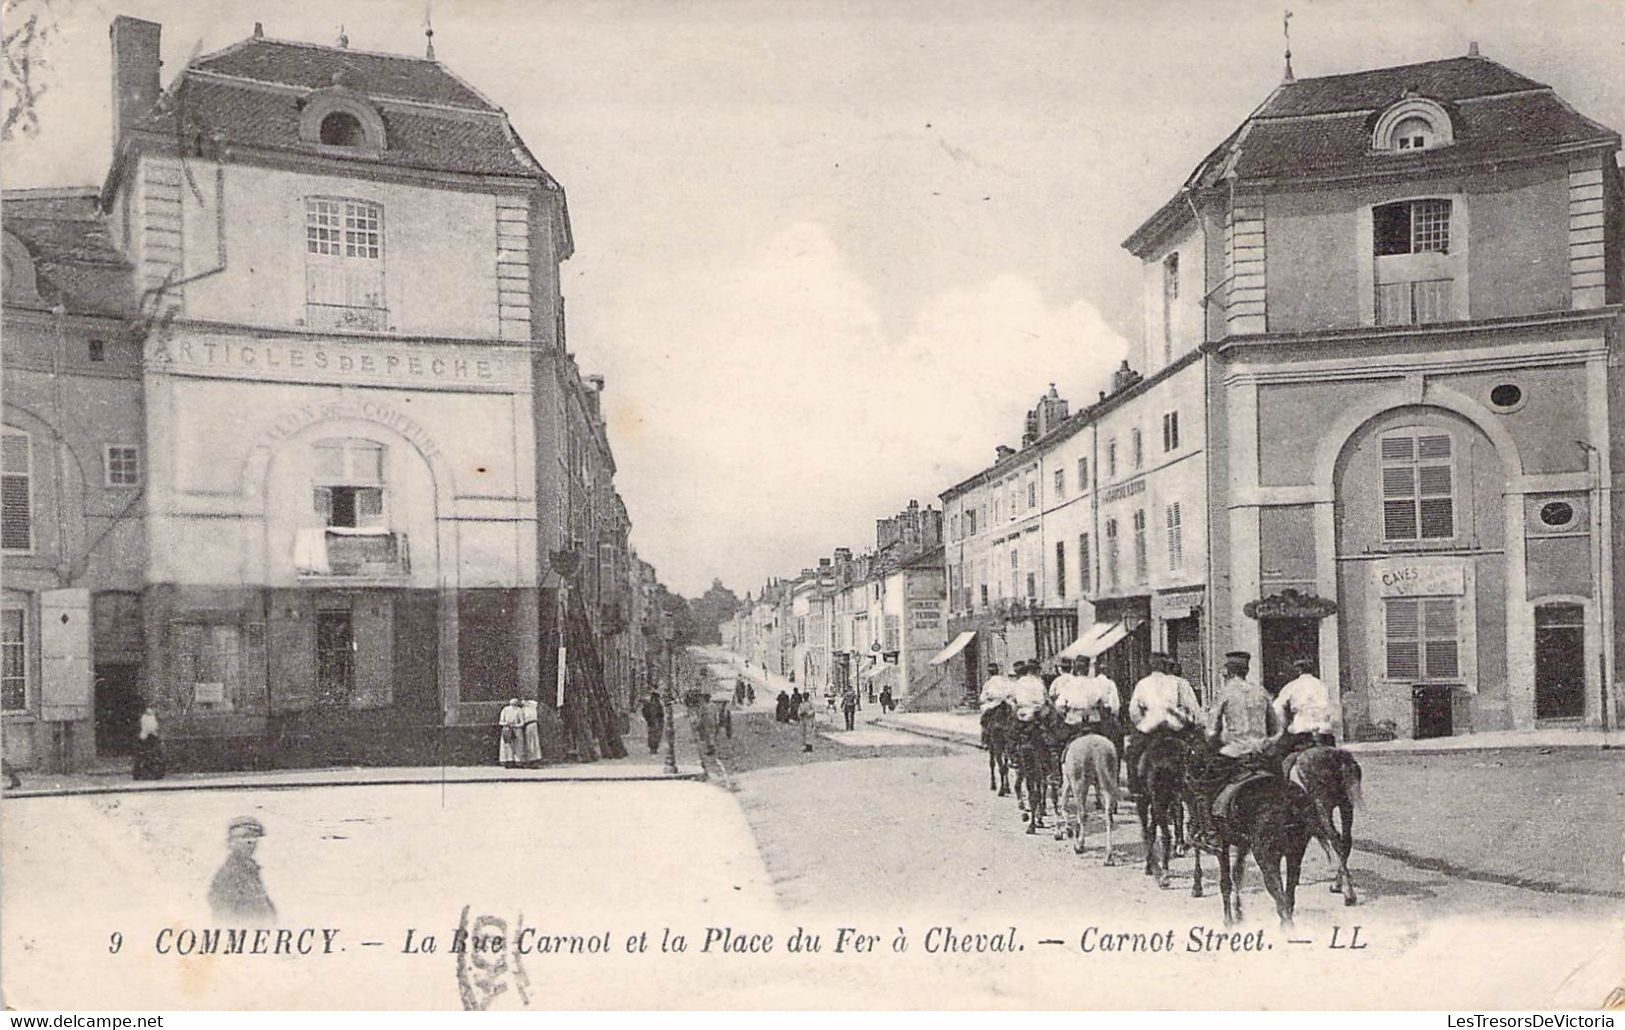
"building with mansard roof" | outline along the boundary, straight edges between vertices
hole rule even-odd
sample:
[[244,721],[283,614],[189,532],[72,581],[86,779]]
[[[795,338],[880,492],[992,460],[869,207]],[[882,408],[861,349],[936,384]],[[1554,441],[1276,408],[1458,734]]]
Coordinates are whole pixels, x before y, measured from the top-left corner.
[[1124,244],[1145,264],[1148,372],[1193,346],[1213,354],[1206,414],[1217,442],[1208,474],[1212,579],[1209,596],[1216,650],[1239,648],[1258,654],[1266,687],[1277,688],[1304,657],[1334,689],[1344,731],[1420,736],[1618,720],[1620,528],[1612,504],[1621,464],[1622,208],[1618,133],[1579,114],[1550,88],[1477,54],[1464,57],[1318,78],[1286,79]]
[[[160,82],[160,25],[122,16],[111,24],[114,117],[111,164],[100,194],[6,196],[7,755],[23,764],[89,754],[84,740],[131,733],[130,705],[154,706],[175,760],[192,764],[439,760],[448,749],[486,758],[499,708],[513,695],[542,699],[549,755],[617,753],[635,671],[630,518],[613,485],[614,463],[600,403],[603,378],[582,375],[566,345],[558,267],[574,250],[563,190],[525,146],[503,111],[435,59],[269,39],[262,33],[189,62],[165,89]],[[33,373],[51,362],[72,365],[74,398],[102,405],[89,414],[62,398],[45,405]],[[43,604],[82,603],[86,625],[75,642],[42,639]],[[75,753],[62,730],[16,732],[38,722],[79,726]]]

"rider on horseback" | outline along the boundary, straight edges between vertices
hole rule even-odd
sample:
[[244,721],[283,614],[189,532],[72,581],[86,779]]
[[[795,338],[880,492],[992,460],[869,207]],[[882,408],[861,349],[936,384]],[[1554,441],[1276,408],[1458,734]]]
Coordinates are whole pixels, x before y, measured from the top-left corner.
[[1022,723],[1030,723],[1039,713],[1047,701],[1047,692],[1038,674],[1039,663],[1035,661],[1017,661],[1015,668],[1017,677],[1010,686],[1008,698],[1014,709],[1017,720]]
[[1335,747],[1332,701],[1328,687],[1314,675],[1315,662],[1308,658],[1301,658],[1292,663],[1300,675],[1281,688],[1273,703],[1273,711],[1282,733],[1276,743],[1276,755],[1283,760],[1295,753],[1318,744]]
[[[1117,718],[1121,700],[1112,681],[1104,676],[1087,675],[1087,658],[1072,659],[1062,658],[1060,662],[1063,672],[1050,687],[1052,704],[1062,719],[1062,745],[1083,734],[1096,733],[1110,740],[1118,735]],[[1071,672],[1076,667],[1078,674]]]
[[987,667],[987,676],[980,694],[980,709],[983,714],[1008,700],[1013,681],[1002,675],[999,664],[990,662]]
[[1137,682],[1128,704],[1128,718],[1134,727],[1126,747],[1130,789],[1138,795],[1143,789],[1139,765],[1154,733],[1177,733],[1203,723],[1201,707],[1190,682],[1170,673],[1171,659],[1166,653],[1156,652],[1151,655],[1152,672]]
[[1270,696],[1263,687],[1248,679],[1251,655],[1244,651],[1231,651],[1226,654],[1224,683],[1214,710],[1209,737],[1221,745],[1219,751],[1193,783],[1197,798],[1196,811],[1198,843],[1216,847],[1219,842],[1212,821],[1212,804],[1224,787],[1240,778],[1256,771],[1275,772],[1269,747],[1277,726]]

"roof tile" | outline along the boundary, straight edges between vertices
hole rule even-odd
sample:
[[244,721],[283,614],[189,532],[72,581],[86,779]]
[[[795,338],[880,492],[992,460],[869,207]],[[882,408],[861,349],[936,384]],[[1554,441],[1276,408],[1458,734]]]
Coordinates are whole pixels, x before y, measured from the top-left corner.
[[400,55],[389,55],[311,44],[261,39],[252,39],[198,60],[194,66],[210,71],[265,82],[315,89],[333,86],[335,74],[344,72],[350,87],[370,95],[401,98],[492,111],[498,110],[432,59]]

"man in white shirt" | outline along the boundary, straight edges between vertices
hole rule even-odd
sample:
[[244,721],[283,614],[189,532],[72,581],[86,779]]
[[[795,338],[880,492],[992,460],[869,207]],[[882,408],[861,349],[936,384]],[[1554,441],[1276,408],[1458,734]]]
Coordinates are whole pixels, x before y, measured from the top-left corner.
[[1202,724],[1201,706],[1189,682],[1169,672],[1171,660],[1167,653],[1157,652],[1151,656],[1152,671],[1137,683],[1129,699],[1127,715],[1133,729],[1125,749],[1130,787],[1137,795],[1140,791],[1138,764],[1152,732],[1176,732],[1189,726]]
[[1121,702],[1115,683],[1106,676],[1089,673],[1089,659],[1080,658],[1068,664],[1074,671],[1057,680],[1053,687],[1055,708],[1069,727],[1080,727],[1080,732],[1096,732],[1111,738],[1113,728],[1107,724],[1115,721]]
[[1314,675],[1315,664],[1312,659],[1304,658],[1292,663],[1300,675],[1281,688],[1272,705],[1277,724],[1283,730],[1277,744],[1277,753],[1283,757],[1318,742],[1335,746],[1333,712],[1329,688]]
[[1011,687],[1009,698],[1015,709],[1017,720],[1027,722],[1033,719],[1048,700],[1046,688],[1037,673],[1038,663],[1034,661],[1018,662],[1017,669],[1018,676]]
[[987,676],[980,694],[980,709],[984,713],[1009,699],[1012,682],[1001,674],[1000,667],[997,663],[989,663],[987,667]]

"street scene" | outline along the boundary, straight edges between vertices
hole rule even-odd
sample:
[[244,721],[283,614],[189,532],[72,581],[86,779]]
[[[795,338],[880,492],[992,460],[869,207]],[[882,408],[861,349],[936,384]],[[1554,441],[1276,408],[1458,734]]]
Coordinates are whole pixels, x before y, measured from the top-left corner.
[[1117,10],[844,5],[409,5],[342,0],[330,11],[134,0],[121,9],[25,0],[7,5],[0,519],[0,983],[10,1008],[644,1009],[1587,1008],[1625,1005],[1625,576],[1625,471],[1625,92],[1614,37],[1579,0],[1539,19],[1522,4],[1348,0],[1297,14],[1235,2]]

